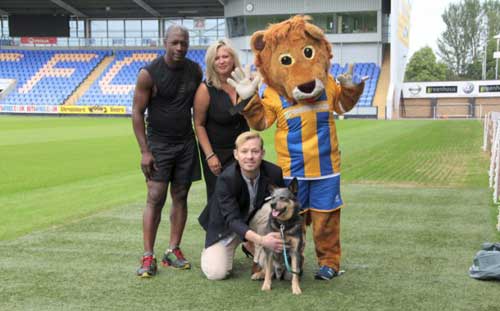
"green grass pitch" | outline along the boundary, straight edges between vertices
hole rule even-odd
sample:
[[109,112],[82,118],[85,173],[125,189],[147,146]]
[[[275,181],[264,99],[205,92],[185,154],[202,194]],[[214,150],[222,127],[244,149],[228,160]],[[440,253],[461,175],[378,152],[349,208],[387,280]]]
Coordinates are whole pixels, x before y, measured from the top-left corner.
[[[488,156],[481,151],[483,125],[478,121],[413,121],[342,120],[337,123],[342,159],[342,192],[346,207],[342,210],[343,275],[330,282],[314,281],[313,276],[316,266],[310,233],[307,238],[305,271],[302,281],[303,296],[292,296],[289,282],[274,282],[271,293],[260,292],[261,282],[250,281],[250,262],[239,250],[236,255],[233,278],[219,282],[211,282],[203,278],[198,264],[205,236],[196,219],[205,203],[203,182],[194,183],[189,198],[189,216],[182,245],[186,256],[194,263],[191,271],[180,271],[161,268],[158,276],[149,280],[138,279],[135,274],[142,251],[142,218],[146,189],[139,167],[139,153],[129,118],[73,118],[0,116],[0,310],[315,310],[498,310],[498,282],[479,282],[468,277],[467,270],[482,242],[499,240],[494,228],[496,207],[491,204],[491,192],[487,187]],[[156,252],[160,255],[167,243],[169,202],[167,202],[157,241]],[[272,129],[264,133],[268,160],[275,160]]]

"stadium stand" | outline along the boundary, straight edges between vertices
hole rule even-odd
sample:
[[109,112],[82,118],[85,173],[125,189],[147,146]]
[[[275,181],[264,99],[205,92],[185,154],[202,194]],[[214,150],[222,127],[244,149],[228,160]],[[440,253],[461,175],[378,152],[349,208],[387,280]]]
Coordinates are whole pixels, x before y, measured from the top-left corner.
[[0,50],[0,78],[15,79],[17,83],[16,87],[10,94],[0,101],[0,104],[11,105],[61,105],[84,80],[110,51],[84,50]]
[[[88,106],[98,105],[105,106],[131,106],[134,89],[138,72],[143,67],[148,63],[164,53],[164,50],[125,50],[116,52],[114,60],[105,70],[101,75],[92,85],[88,91],[78,100],[77,104]],[[205,63],[204,61],[206,50],[198,49],[193,49],[188,52],[187,57],[201,65],[203,71],[205,71]]]
[[[131,108],[134,88],[139,70],[148,63],[164,53],[164,49],[148,49],[146,50],[119,50],[114,53],[110,50],[0,50],[0,78],[17,80],[16,88],[0,101],[0,105],[63,105],[69,97],[106,56],[115,56],[112,61],[91,85],[89,89],[76,101],[76,105],[85,106],[124,106]],[[358,104],[359,107],[371,107],[380,73],[380,67],[373,63],[355,63],[352,73],[360,77],[369,76],[365,89]],[[205,49],[193,49],[188,52],[187,57],[196,62],[205,70]],[[348,65],[333,64],[330,73],[335,77],[347,71]]]
[[354,75],[359,75],[360,77],[367,76],[370,78],[366,82],[365,88],[363,93],[359,101],[358,105],[366,107],[372,106],[373,97],[374,98],[378,80],[380,73],[380,68],[376,64],[372,63],[356,63],[354,70]]

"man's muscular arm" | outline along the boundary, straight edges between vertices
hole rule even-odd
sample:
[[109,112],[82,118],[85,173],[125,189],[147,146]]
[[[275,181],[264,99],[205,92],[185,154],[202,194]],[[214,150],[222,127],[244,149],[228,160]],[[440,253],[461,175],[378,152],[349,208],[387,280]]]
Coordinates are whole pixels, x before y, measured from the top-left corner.
[[133,99],[132,116],[132,122],[133,128],[141,153],[141,169],[147,180],[149,180],[153,171],[156,167],[154,158],[147,144],[145,130],[144,116],[153,88],[154,84],[148,72],[144,69],[139,72]]

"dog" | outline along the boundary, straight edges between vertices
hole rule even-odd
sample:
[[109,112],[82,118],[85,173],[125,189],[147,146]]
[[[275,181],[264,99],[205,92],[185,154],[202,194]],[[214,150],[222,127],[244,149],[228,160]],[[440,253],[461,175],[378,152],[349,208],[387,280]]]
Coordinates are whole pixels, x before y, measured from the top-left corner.
[[[299,283],[299,276],[302,267],[304,246],[303,217],[299,214],[300,210],[300,205],[296,198],[298,182],[295,177],[287,188],[282,188],[270,186],[270,200],[265,204],[270,204],[271,210],[268,222],[268,228],[269,232],[280,232],[285,241],[287,259],[283,253],[278,253],[265,249],[265,258],[263,267],[264,279],[262,290],[267,291],[271,290],[273,272],[277,280],[278,279],[286,278],[287,272],[292,274],[291,279],[293,294],[298,295],[302,293]],[[285,259],[292,262],[287,266],[291,267],[291,271],[286,271]]]

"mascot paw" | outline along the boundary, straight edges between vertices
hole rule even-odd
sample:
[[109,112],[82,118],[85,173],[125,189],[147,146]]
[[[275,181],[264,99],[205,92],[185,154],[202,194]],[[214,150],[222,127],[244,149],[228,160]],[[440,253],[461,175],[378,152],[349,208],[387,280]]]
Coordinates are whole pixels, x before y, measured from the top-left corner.
[[251,77],[250,66],[246,65],[244,71],[239,67],[234,70],[231,74],[232,78],[228,78],[227,81],[236,91],[241,99],[245,100],[250,98],[257,93],[258,86],[260,82],[260,75],[253,78]]
[[357,88],[362,86],[367,79],[369,79],[369,76],[365,76],[361,77],[357,75],[353,75],[353,65],[349,63],[348,71],[345,73],[338,76],[337,79],[340,83],[340,85],[344,88]]

